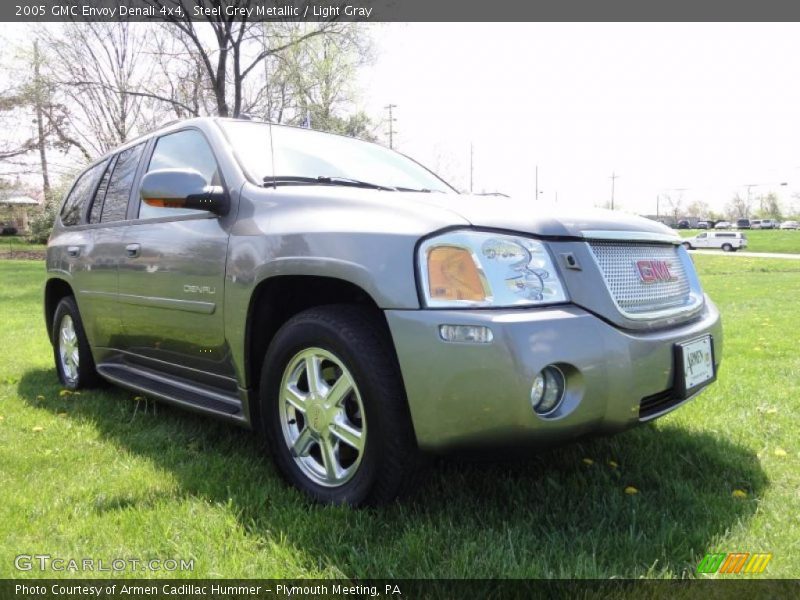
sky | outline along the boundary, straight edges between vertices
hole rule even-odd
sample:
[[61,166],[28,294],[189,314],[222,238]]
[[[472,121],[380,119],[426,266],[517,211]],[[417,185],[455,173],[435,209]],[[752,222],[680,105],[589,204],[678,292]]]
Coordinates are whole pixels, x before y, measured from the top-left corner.
[[395,104],[396,148],[436,170],[460,188],[469,189],[470,143],[473,147],[474,191],[499,191],[534,201],[536,167],[541,200],[578,207],[609,203],[614,172],[615,207],[632,212],[655,215],[658,195],[683,195],[684,204],[701,199],[719,211],[736,192],[746,197],[748,183],[753,197],[773,191],[787,204],[800,205],[792,196],[800,190],[800,24],[447,24],[387,24],[374,27],[376,62],[360,74],[363,105],[372,115],[385,115],[384,105]]

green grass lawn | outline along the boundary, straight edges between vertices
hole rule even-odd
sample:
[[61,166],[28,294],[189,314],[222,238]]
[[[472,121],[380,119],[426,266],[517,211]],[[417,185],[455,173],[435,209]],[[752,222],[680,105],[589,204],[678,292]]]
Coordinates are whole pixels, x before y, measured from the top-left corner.
[[611,438],[589,440],[512,463],[436,461],[424,482],[410,500],[380,509],[359,511],[313,505],[281,482],[253,434],[162,405],[137,408],[132,393],[113,388],[61,395],[42,321],[41,292],[45,265],[36,261],[0,261],[0,312],[5,336],[0,364],[0,578],[44,575],[13,570],[14,557],[21,553],[110,560],[117,557],[194,559],[195,572],[168,575],[214,577],[691,577],[705,552],[773,552],[766,575],[786,578],[800,576],[800,422],[798,418],[800,261],[695,256],[704,284],[725,314],[725,356],[718,383],[696,400],[660,421]]
[[[25,252],[26,253],[35,252],[43,257],[46,250],[46,244],[33,244],[22,238],[15,236],[4,236],[0,238],[0,259],[12,258],[15,253]],[[35,258],[30,256],[28,258]]]
[[[746,251],[751,252],[784,253],[800,253],[800,230],[744,230],[743,232],[747,238],[748,244]],[[703,231],[701,230],[690,229],[688,230],[675,230],[683,237],[688,237],[693,236]]]

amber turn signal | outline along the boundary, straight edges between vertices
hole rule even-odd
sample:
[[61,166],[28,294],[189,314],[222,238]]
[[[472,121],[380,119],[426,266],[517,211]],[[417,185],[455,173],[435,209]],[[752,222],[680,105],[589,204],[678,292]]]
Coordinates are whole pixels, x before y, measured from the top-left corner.
[[428,279],[431,300],[453,300],[486,301],[486,292],[480,274],[470,251],[464,248],[452,246],[437,246],[430,250],[428,256]]

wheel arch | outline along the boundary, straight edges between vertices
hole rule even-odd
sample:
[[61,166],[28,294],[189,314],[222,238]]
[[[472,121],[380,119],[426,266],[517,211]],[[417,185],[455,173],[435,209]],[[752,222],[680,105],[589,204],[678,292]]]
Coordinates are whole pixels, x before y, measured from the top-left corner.
[[313,275],[279,275],[263,279],[254,289],[249,302],[244,340],[244,370],[247,388],[256,390],[260,380],[263,361],[268,347],[280,327],[296,314],[313,307],[335,304],[355,304],[373,312],[391,346],[392,358],[398,365],[390,330],[384,314],[373,297],[359,285],[342,278]]
[[51,342],[53,341],[53,320],[56,308],[61,300],[65,297],[75,295],[71,286],[66,280],[59,277],[50,277],[45,284],[44,297],[44,313],[48,337]]

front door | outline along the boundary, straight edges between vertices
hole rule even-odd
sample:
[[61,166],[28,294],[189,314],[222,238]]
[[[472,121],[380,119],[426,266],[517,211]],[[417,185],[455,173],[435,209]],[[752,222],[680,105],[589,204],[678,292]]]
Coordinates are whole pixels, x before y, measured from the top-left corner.
[[[140,203],[125,231],[123,245],[126,254],[119,267],[119,305],[123,321],[124,347],[129,360],[152,369],[220,385],[228,385],[234,376],[230,354],[225,338],[223,304],[228,234],[226,221],[206,211],[157,207]],[[201,131],[186,129],[157,138],[145,172],[168,168],[191,168],[203,175],[209,185],[225,185],[213,152]],[[208,377],[221,380],[208,382]]]

